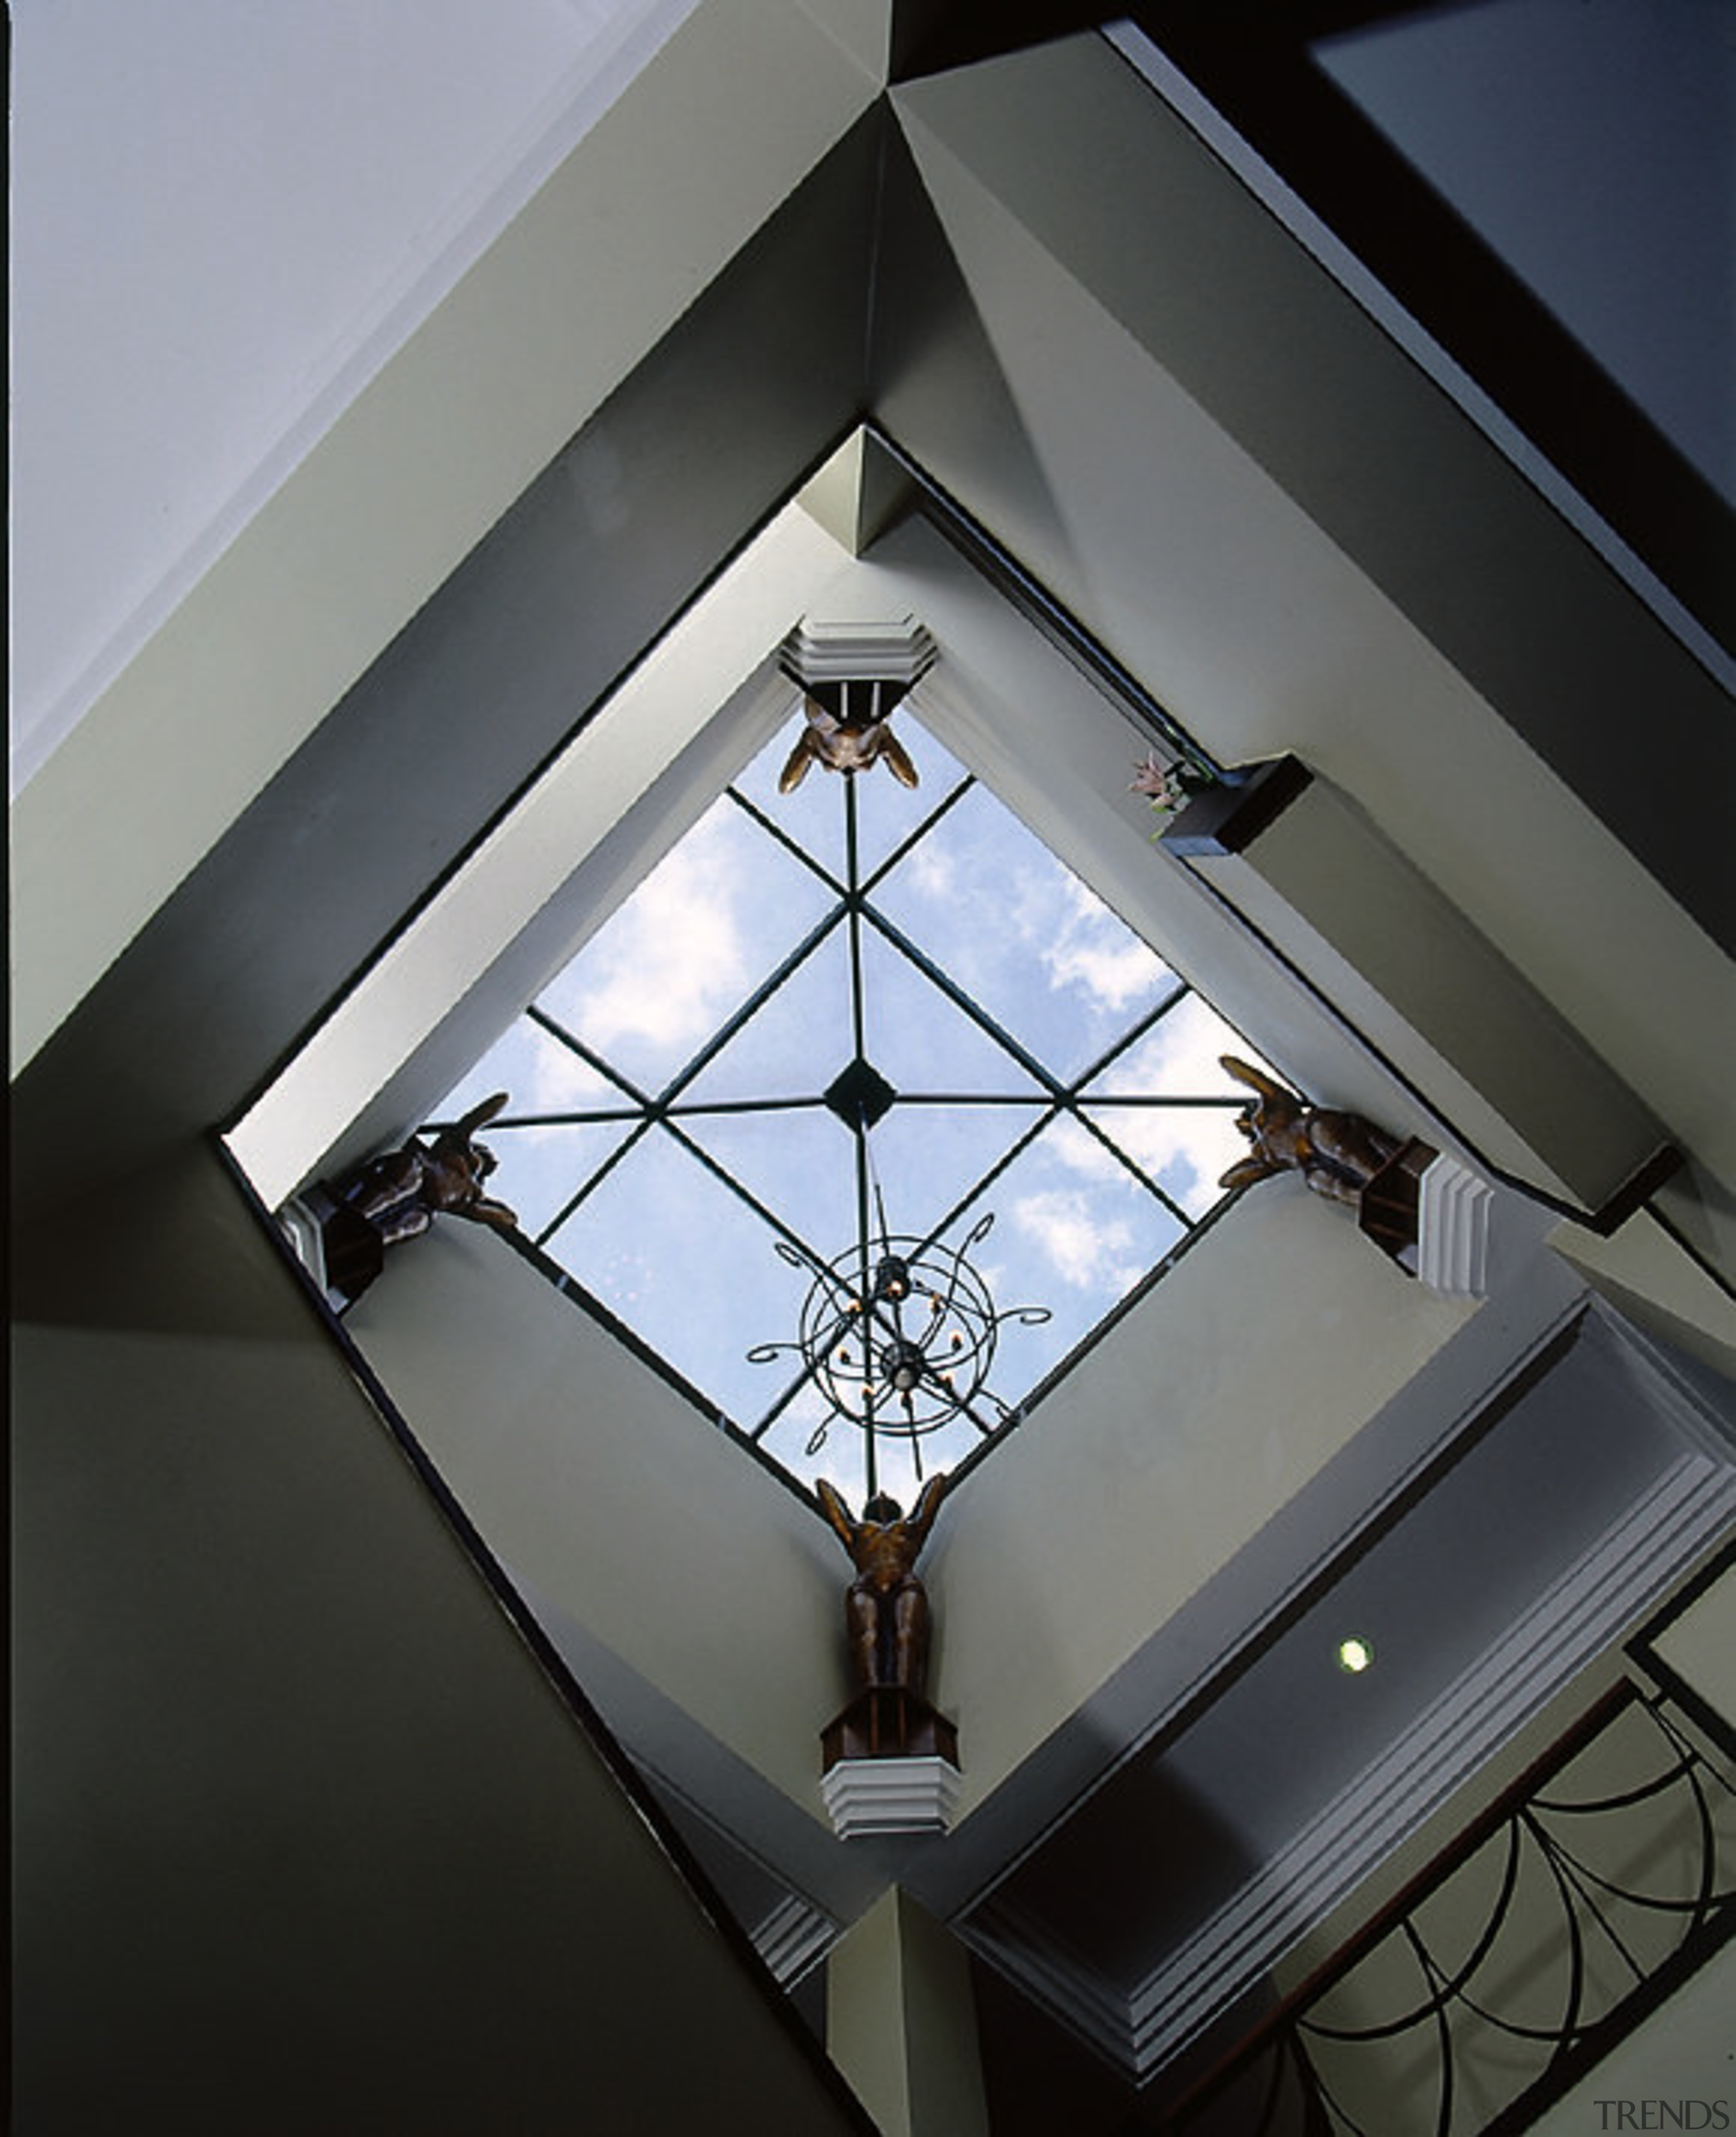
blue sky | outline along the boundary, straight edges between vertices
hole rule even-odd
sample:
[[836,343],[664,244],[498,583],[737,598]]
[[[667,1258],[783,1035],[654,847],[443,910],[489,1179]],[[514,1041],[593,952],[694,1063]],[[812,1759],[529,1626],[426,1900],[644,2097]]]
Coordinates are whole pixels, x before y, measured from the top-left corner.
[[[971,1190],[1042,1115],[1044,1087],[870,924],[862,934],[865,1057],[901,1096],[868,1139],[891,1231],[919,1238],[947,1218],[950,1245],[992,1212],[993,1227],[970,1255],[999,1309],[1048,1308],[1043,1325],[1000,1322],[987,1389],[1016,1404],[1182,1236],[1185,1226],[1077,1119],[1054,1119],[981,1195]],[[1218,1200],[1217,1177],[1243,1150],[1230,1107],[1126,1108],[1111,1103],[1129,1094],[1238,1098],[1217,1056],[1252,1050],[980,784],[972,788],[872,892],[869,903],[1057,1078],[1072,1080],[1149,1010],[1179,995],[1153,1028],[1086,1090],[1082,1109],[1194,1218]],[[723,796],[538,998],[537,1005],[641,1089],[655,1095],[837,905],[836,893]],[[754,1346],[793,1341],[811,1277],[777,1254],[772,1229],[664,1128],[652,1127],[544,1248],[745,1429],[754,1427],[790,1382],[789,1362],[749,1363]],[[812,1109],[697,1116],[682,1123],[690,1139],[771,1210],[824,1263],[856,1240],[853,1135],[829,1111]],[[693,1103],[819,1096],[853,1057],[848,934],[837,926],[682,1094]],[[630,1135],[631,1123],[508,1127],[496,1122],[487,1136],[501,1163],[491,1186],[537,1236]],[[442,1118],[495,1088],[511,1092],[510,1117],[631,1104],[560,1040],[521,1018],[444,1103]],[[855,778],[861,874],[870,876],[965,775],[907,709],[897,726],[922,776],[916,793],[878,771]],[[844,781],[816,767],[792,796],[775,792],[792,733],[784,730],[735,784],[838,875],[844,870]],[[855,1500],[865,1488],[862,1435],[807,1390],[766,1434],[766,1448],[805,1482],[825,1474]],[[922,1473],[951,1466],[980,1435],[957,1422],[921,1442]],[[882,1444],[879,1482],[907,1500],[918,1474],[907,1442]],[[1017,1103],[941,1106],[918,1098],[988,1094]]]

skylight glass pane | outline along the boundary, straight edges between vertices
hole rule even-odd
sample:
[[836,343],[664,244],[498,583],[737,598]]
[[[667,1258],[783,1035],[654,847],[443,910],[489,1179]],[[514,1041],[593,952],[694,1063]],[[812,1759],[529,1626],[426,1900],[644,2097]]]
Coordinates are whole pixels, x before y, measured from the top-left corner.
[[[903,786],[883,764],[854,777],[858,880],[866,880],[969,774],[907,709],[900,707],[891,725],[917,771],[920,784],[915,791]],[[841,884],[845,879],[847,848],[843,781],[840,776],[811,762],[792,791],[780,793],[779,783],[806,723],[798,709],[732,785]]]
[[722,796],[632,894],[537,1000],[540,1008],[648,1092],[659,1091],[819,919],[830,901],[823,885],[728,799]]
[[1204,1217],[1223,1196],[1220,1177],[1249,1147],[1234,1130],[1234,1112],[1213,1108],[1095,1107],[1087,1105],[1081,1110],[1195,1221]]
[[[785,1410],[759,1443],[792,1475],[810,1486],[823,1477],[835,1484],[857,1512],[869,1495],[866,1440],[858,1426],[831,1413],[823,1400],[810,1390]],[[924,1480],[931,1475],[956,1468],[985,1437],[967,1419],[959,1418],[913,1442],[877,1428],[874,1488],[889,1492],[909,1511]],[[769,1367],[764,1369],[769,1385],[776,1377],[780,1392],[785,1381]]]
[[[514,1028],[445,1105],[444,1118],[504,1088],[512,1112],[492,1131],[503,1164],[494,1185],[576,1283],[801,1482],[827,1476],[856,1503],[878,1487],[909,1501],[926,1477],[964,1460],[1161,1260],[1218,1199],[1218,1177],[1242,1151],[1233,1118],[1243,1099],[1218,1056],[1253,1051],[902,708],[898,730],[923,771],[919,794],[876,768],[845,778],[813,764],[793,795],[776,791],[800,728],[789,724],[543,995],[537,1004],[634,1090],[594,1071],[530,1018]],[[803,1378],[797,1338],[833,1325],[844,1299],[874,1299],[875,1340],[829,1383]],[[913,1417],[890,1390],[888,1331],[921,1351]],[[873,1270],[887,1246],[909,1263],[910,1293],[872,1292],[854,1272],[864,1251]],[[862,1237],[854,1107],[866,1131],[868,1239]],[[1077,1078],[1149,1019],[1151,1027],[1076,1096]],[[628,1112],[628,1120],[533,1124],[537,1114]],[[916,842],[871,893],[873,866],[917,833]],[[950,1261],[986,1216],[965,1282]],[[950,1413],[933,1376],[946,1371],[970,1409]],[[872,1442],[862,1423],[863,1377],[877,1387]],[[788,848],[782,832],[836,872],[835,883]],[[844,827],[853,808],[858,832],[853,872]]]
[[548,1244],[548,1253],[652,1348],[737,1423],[753,1421],[776,1393],[764,1370],[749,1365],[745,1354],[756,1341],[785,1332],[802,1280],[772,1251],[772,1234],[760,1219],[665,1132],[651,1132]]
[[1190,992],[1159,1018],[1149,1031],[1085,1088],[1087,1097],[1112,1093],[1198,1097],[1233,1096],[1239,1105],[1252,1095],[1221,1066],[1221,1056],[1233,1054],[1257,1067],[1267,1067],[1262,1058],[1202,996]]
[[625,1110],[628,1104],[620,1090],[559,1041],[522,1017],[442,1103],[437,1118],[453,1122],[498,1091],[508,1093],[508,1110],[482,1131],[483,1143],[498,1160],[488,1191],[515,1211],[521,1231],[534,1239],[630,1132],[631,1121],[585,1125],[518,1126],[523,1117],[552,1113]]
[[985,789],[978,786],[905,857],[874,893],[873,902],[903,932],[920,943],[945,941],[944,964],[950,975],[1040,1059],[1064,1077],[1076,1075],[1177,983],[1161,960]]
[[[853,1136],[830,1111],[819,1107],[810,1111],[683,1117],[680,1129],[790,1229],[819,1260],[829,1262],[857,1236]],[[758,1331],[758,1339],[773,1340],[787,1332],[782,1322]],[[769,1256],[772,1250],[768,1235],[761,1251]]]
[[496,1122],[487,1132],[488,1145],[498,1156],[498,1169],[489,1182],[489,1192],[515,1211],[522,1233],[536,1240],[632,1132],[630,1124],[515,1127]]
[[683,1091],[683,1103],[695,1104],[768,1098],[819,1097],[851,1058],[849,971],[844,930],[837,926]]
[[[907,1511],[912,1507],[926,1478],[954,1468],[983,1443],[985,1434],[961,1416],[912,1442],[881,1430],[876,1436],[877,1487],[894,1496]],[[984,1421],[994,1425],[997,1419],[990,1412]]]
[[874,1169],[883,1195],[888,1224],[892,1230],[926,1237],[973,1194],[977,1185],[1042,1116],[1043,1107],[1033,1104],[964,1107],[897,1106],[871,1131],[870,1143]]
[[[1224,1071],[1219,1057],[1230,1053],[1264,1068],[1263,1061],[1205,1000],[1191,993],[1160,1019],[1153,1029],[1086,1088],[1084,1110],[1194,1217],[1201,1216],[1220,1198],[1219,1176],[1247,1151],[1248,1146],[1236,1127],[1236,1114],[1249,1093]],[[1125,1095],[1202,1098],[1218,1094],[1234,1103],[1211,1107],[1139,1107],[1092,1105],[1093,1098]]]
[[[897,1091],[917,1093],[1002,1094],[1035,1098],[1043,1089],[1016,1059],[875,928],[868,924],[861,930],[867,1057]],[[945,969],[952,969],[951,937],[931,927],[927,947]]]
[[[796,708],[790,718],[733,783],[737,790],[751,801],[841,884],[845,869],[844,821],[838,777],[810,764],[796,787],[788,794],[779,793],[778,783],[805,723]],[[799,699],[792,684],[792,708],[799,707]]]
[[442,1121],[457,1120],[494,1093],[506,1090],[511,1101],[506,1117],[620,1108],[628,1103],[620,1090],[565,1045],[525,1018],[519,1018],[443,1102],[436,1117]]
[[902,786],[883,765],[856,779],[858,881],[865,882],[936,808],[969,773],[907,710],[901,707],[893,715],[892,724],[917,772],[921,785],[915,791]]
[[1029,1304],[1048,1307],[1052,1318],[1042,1326],[1004,1326],[993,1384],[1008,1401],[1018,1401],[1098,1323],[1183,1236],[1186,1228],[1075,1122],[1058,1120],[965,1213],[959,1235],[987,1211],[995,1213],[994,1229],[970,1256],[1002,1312]]

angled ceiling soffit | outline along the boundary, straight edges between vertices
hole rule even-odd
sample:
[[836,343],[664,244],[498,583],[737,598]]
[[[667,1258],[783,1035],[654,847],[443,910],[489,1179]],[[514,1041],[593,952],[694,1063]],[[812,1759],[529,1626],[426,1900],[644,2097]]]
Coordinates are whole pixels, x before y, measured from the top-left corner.
[[[1194,664],[1195,698],[1166,685],[1162,664],[1181,667],[1187,618],[1167,654],[1130,577],[1130,562],[1144,558],[1157,603],[1239,538],[1225,507],[1272,516],[1233,461],[1239,456],[1447,663],[1704,927],[1728,941],[1729,908],[1709,783],[1700,785],[1686,823],[1670,767],[1726,761],[1729,695],[1715,676],[1233,175],[1104,39],[1087,36],[893,88],[890,97],[992,363],[978,366],[1016,413],[1003,442],[1014,463],[1037,462],[1028,525],[1019,523],[1018,485],[947,445],[947,425],[970,416],[940,377],[912,371],[924,336],[881,306],[879,402],[887,426],[1155,686],[1188,702],[1208,743],[1228,758],[1238,703],[1269,695],[1313,718],[1321,704],[1296,665],[1263,674],[1254,660]],[[1611,737],[1625,733],[1641,698],[1663,725],[1640,793]],[[1245,608],[1262,616],[1286,613],[1238,559]],[[1218,476],[1183,435],[1204,414],[1218,441]],[[1117,353],[1111,321],[1145,361]],[[1356,765],[1326,765],[1350,784]]]
[[[698,7],[514,220],[338,418],[90,708],[20,797],[12,818],[16,936],[13,1063],[22,1067],[390,640],[532,479],[873,104],[880,80],[794,0],[725,6]],[[178,768],[177,806],[141,824],[131,803],[167,760]],[[97,826],[127,825],[100,872],[88,865]],[[766,80],[780,83],[779,124],[763,124]],[[455,409],[490,408],[487,424],[454,421]]]
[[[1593,1310],[1566,1325],[1483,1419],[1475,1419],[1427,1496],[1383,1517],[1330,1569],[1300,1614],[1281,1614],[1250,1667],[1229,1672],[1212,1701],[1125,1764],[955,1923],[969,1942],[1143,2084],[1266,1975],[1298,1939],[1335,1907],[1725,1535],[1736,1505],[1736,1479],[1707,1401],[1669,1362],[1610,1316]],[[1534,1507],[1549,1477],[1585,1457],[1585,1423],[1596,1414],[1597,1487],[1552,1509],[1547,1527],[1524,1513],[1491,1521],[1490,1506]],[[1335,1671],[1333,1646],[1346,1629],[1374,1633],[1377,1662],[1366,1685]],[[1118,1865],[1115,1904],[1089,1898],[1108,1864]],[[1280,1765],[1248,1747],[1285,1742]],[[1466,1548],[1467,1524],[1482,1530],[1477,1550]]]
[[[14,1085],[29,1130],[14,1179],[22,1209],[143,1161],[140,1137],[196,1132],[234,1116],[411,911],[717,571],[850,428],[859,404],[878,109],[871,109],[712,282],[367,668],[247,806]],[[148,1109],[115,1109],[97,1095],[121,1057],[153,1093]],[[801,335],[785,331],[792,288],[812,295],[815,317]],[[81,796],[78,849],[91,853],[105,805]],[[142,1053],[134,1035],[143,1016],[157,1036]],[[20,954],[32,927],[19,912]]]

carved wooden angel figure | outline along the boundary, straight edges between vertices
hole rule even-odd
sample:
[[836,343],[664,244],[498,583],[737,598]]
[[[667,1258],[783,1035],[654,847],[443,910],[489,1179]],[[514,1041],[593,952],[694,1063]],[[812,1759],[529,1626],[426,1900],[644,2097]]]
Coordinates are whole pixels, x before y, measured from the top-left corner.
[[868,711],[864,718],[836,716],[811,694],[804,695],[805,725],[785,763],[779,781],[779,791],[786,795],[800,784],[812,762],[834,772],[853,773],[865,771],[883,761],[899,782],[913,790],[920,784],[917,771],[889,726],[890,709],[882,713],[878,684],[843,685],[841,708],[849,713],[850,689],[867,694]]
[[1235,1078],[1257,1093],[1238,1117],[1238,1126],[1252,1146],[1252,1151],[1221,1176],[1220,1186],[1239,1187],[1286,1170],[1298,1171],[1313,1192],[1354,1205],[1372,1178],[1401,1148],[1401,1142],[1354,1112],[1315,1107],[1237,1057],[1223,1056],[1220,1064]]
[[333,1197],[369,1220],[387,1246],[427,1232],[436,1214],[450,1214],[504,1231],[517,1227],[516,1213],[484,1193],[483,1184],[497,1164],[492,1151],[474,1140],[475,1131],[497,1115],[509,1102],[504,1091],[485,1099],[455,1124],[441,1129],[429,1145],[413,1136],[398,1151],[367,1161],[335,1186]]
[[858,1575],[846,1594],[845,1614],[847,1643],[858,1683],[865,1687],[897,1686],[922,1696],[926,1682],[930,1624],[926,1592],[913,1570],[947,1485],[945,1474],[930,1478],[907,1520],[897,1501],[878,1494],[866,1503],[860,1522],[854,1521],[837,1488],[823,1479],[815,1487],[829,1521],[850,1554]]

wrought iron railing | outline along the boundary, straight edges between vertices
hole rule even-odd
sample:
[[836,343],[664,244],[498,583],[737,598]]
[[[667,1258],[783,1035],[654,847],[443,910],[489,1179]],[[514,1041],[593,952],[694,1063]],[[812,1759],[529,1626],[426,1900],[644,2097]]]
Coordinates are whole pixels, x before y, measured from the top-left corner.
[[1520,2131],[1726,1940],[1736,1925],[1736,1769],[1693,1739],[1665,1706],[1625,1682],[1599,1704],[1322,1969],[1295,1991],[1235,2052],[1183,2098],[1161,2126],[1178,2137],[1500,2137]]

